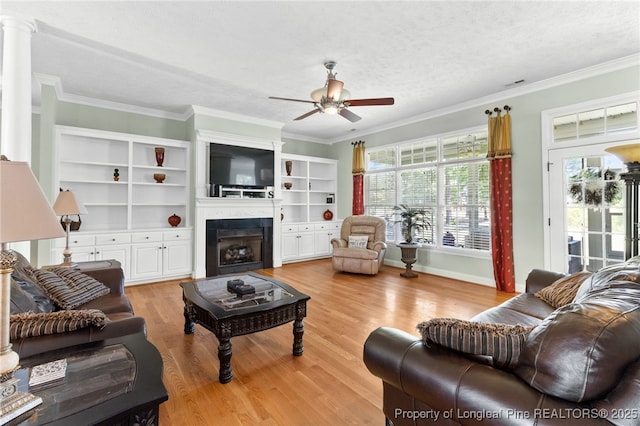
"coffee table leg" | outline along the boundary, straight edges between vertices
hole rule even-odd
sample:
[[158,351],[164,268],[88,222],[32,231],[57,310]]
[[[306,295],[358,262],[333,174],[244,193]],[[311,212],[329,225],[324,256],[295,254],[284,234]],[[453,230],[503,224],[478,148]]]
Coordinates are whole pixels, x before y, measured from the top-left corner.
[[293,334],[294,338],[293,345],[293,356],[302,356],[304,348],[303,343],[304,323],[302,319],[295,319],[293,327]]
[[230,340],[230,338],[219,338],[218,356],[220,363],[219,377],[219,381],[224,384],[229,382],[232,380],[233,376],[231,365],[232,347]]
[[190,310],[185,304],[184,313],[185,322],[184,327],[184,333],[187,334],[193,334],[195,330],[195,325],[191,317],[190,312]]

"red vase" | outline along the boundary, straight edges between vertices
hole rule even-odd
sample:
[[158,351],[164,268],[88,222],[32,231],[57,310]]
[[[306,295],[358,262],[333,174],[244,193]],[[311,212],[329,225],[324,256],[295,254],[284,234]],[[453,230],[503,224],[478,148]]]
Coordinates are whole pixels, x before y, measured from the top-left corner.
[[161,167],[163,166],[165,151],[166,150],[162,147],[156,147],[155,150],[155,154],[157,165],[157,166]]
[[333,214],[330,209],[329,211],[328,209],[324,212],[323,216],[325,220],[331,220],[333,218]]
[[169,224],[173,227],[177,227],[181,222],[181,217],[175,214],[174,214],[168,218],[168,220]]

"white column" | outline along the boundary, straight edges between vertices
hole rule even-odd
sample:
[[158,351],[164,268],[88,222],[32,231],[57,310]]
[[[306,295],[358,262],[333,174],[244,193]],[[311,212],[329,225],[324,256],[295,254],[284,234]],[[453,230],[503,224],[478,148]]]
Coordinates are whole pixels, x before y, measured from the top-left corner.
[[0,140],[0,153],[6,155],[10,160],[31,162],[31,147],[32,143],[31,128],[31,96],[32,92],[31,77],[31,34],[36,31],[35,23],[27,20],[6,16],[0,16],[0,20],[4,33],[3,40],[2,96],[2,120]]
[[[32,118],[31,97],[32,93],[31,60],[31,34],[37,30],[34,22],[9,16],[0,15],[3,33],[2,80],[2,112],[0,143],[0,154],[5,154],[10,161],[25,161],[31,164],[32,130],[31,124]],[[11,243],[11,248],[30,258],[30,242]]]

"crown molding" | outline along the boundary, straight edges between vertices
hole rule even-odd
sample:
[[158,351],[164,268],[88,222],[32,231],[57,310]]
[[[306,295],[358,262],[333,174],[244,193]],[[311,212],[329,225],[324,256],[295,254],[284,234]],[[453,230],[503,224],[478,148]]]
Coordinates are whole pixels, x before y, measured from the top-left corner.
[[[614,60],[533,83],[515,87],[489,95],[435,110],[383,125],[372,127],[366,130],[351,133],[347,136],[340,136],[329,139],[322,139],[289,132],[283,132],[281,137],[315,143],[330,144],[348,141],[368,135],[397,128],[472,108],[480,107],[487,104],[551,88],[634,66],[640,65],[640,53]],[[59,101],[67,102],[137,114],[181,121],[185,121],[195,114],[200,114],[274,128],[281,130],[285,123],[273,121],[225,111],[193,105],[189,107],[182,113],[177,113],[160,110],[65,93],[59,77],[37,73],[36,78],[39,83],[54,86]],[[40,101],[40,94],[37,94],[37,100]],[[35,109],[40,105],[34,105]]]
[[349,141],[356,138],[412,124],[469,109],[483,106],[487,104],[551,88],[627,68],[640,65],[640,53],[639,53],[589,67],[536,82],[511,88],[489,95],[421,114],[391,123],[371,128],[365,131],[354,132],[347,138],[332,138],[329,143],[335,143]]

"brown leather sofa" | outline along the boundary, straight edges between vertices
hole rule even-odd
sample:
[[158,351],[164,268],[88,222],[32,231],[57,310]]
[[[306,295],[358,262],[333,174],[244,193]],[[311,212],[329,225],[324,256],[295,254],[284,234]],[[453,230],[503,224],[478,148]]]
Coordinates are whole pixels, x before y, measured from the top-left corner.
[[[134,316],[134,312],[130,302],[124,291],[124,276],[120,263],[114,260],[106,260],[94,262],[83,262],[78,264],[78,268],[81,272],[94,278],[107,286],[110,290],[109,294],[101,296],[78,307],[75,309],[96,309],[104,312],[109,321],[103,328],[91,326],[72,331],[28,337],[12,340],[12,348],[21,358],[49,351],[90,342],[142,332],[146,334],[146,325],[143,318]],[[29,312],[44,313],[59,310],[33,281],[33,276],[28,271],[31,267],[23,256],[19,255],[19,261],[12,274],[11,307],[12,313],[17,313],[23,306],[30,306]]]
[[526,282],[526,292],[475,316],[472,320],[480,322],[531,325],[535,326],[527,336],[514,369],[493,367],[485,358],[461,353],[433,343],[425,344],[420,337],[400,330],[381,327],[371,333],[364,345],[364,361],[368,369],[383,380],[383,409],[387,424],[400,425],[439,424],[444,425],[640,425],[640,261],[636,257],[626,263],[604,269],[594,274],[581,285],[572,303],[555,309],[534,295],[536,291],[554,282],[564,275],[542,270],[531,271]]
[[[386,250],[385,236],[386,222],[381,218],[372,216],[360,215],[345,217],[341,227],[340,238],[331,239],[332,249],[332,265],[334,270],[338,271],[373,275],[377,274],[383,263]],[[366,244],[366,248],[354,248],[350,246],[350,237],[364,236],[368,237]]]

